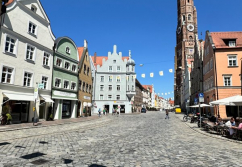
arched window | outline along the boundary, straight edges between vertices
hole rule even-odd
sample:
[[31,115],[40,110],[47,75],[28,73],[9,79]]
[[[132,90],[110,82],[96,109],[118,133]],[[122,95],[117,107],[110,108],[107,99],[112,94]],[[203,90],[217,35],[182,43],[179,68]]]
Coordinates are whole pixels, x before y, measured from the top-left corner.
[[192,17],[190,13],[188,16],[188,20],[191,20],[191,16]]
[[183,21],[186,21],[185,15],[183,15]]
[[188,3],[190,3],[190,0],[188,0]]
[[193,37],[191,36],[189,36],[189,40],[193,40]]
[[37,7],[33,5],[31,5],[31,11],[32,11],[36,13],[37,9]]

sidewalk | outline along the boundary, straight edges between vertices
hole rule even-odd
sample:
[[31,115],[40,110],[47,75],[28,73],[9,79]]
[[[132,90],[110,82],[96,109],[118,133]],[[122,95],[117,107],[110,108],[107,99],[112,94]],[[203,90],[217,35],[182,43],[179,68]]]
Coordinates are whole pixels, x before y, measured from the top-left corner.
[[77,123],[89,121],[98,119],[100,118],[96,115],[92,115],[94,116],[87,117],[73,118],[69,119],[65,119],[50,121],[42,121],[34,124],[38,126],[33,126],[33,125],[32,121],[31,123],[11,124],[12,125],[0,125],[0,132],[11,131],[25,129],[34,128],[38,128],[50,126],[53,126],[67,124]]
[[242,141],[239,141],[234,139],[230,139],[217,134],[217,133],[208,132],[203,130],[203,128],[199,128],[197,125],[197,123],[191,123],[188,121],[189,122],[184,122],[183,119],[184,114],[174,114],[175,116],[176,117],[193,130],[201,134],[214,138],[228,141],[236,143],[238,143],[242,144]]

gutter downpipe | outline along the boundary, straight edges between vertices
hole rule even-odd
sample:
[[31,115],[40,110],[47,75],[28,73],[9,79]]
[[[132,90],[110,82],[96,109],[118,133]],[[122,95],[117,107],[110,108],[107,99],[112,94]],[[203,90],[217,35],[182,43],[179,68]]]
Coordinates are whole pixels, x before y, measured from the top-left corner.
[[[215,66],[214,64],[215,69],[215,73],[216,77],[215,76],[216,82],[216,89],[217,99],[215,100],[219,100],[218,91],[217,75],[216,59],[216,48],[214,44],[215,43],[212,44],[213,50],[214,62]],[[219,106],[217,106],[218,113],[218,117],[220,117],[219,108]]]

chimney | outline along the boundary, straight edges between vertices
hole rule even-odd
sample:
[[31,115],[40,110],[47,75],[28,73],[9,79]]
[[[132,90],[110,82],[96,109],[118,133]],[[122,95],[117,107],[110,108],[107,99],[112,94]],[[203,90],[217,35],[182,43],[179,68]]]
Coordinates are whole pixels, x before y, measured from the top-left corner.
[[96,63],[96,51],[94,54],[94,63]]
[[88,43],[87,40],[84,40],[84,48],[87,48],[88,47]]
[[113,47],[113,53],[116,53],[117,55],[117,46],[115,44]]

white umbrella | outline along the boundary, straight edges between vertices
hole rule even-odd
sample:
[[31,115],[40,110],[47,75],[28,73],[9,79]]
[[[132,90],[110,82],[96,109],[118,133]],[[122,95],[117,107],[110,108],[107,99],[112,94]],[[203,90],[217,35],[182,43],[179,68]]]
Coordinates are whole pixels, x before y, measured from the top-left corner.
[[[200,107],[213,107],[213,106],[206,104],[200,104]],[[188,107],[195,108],[199,108],[199,105],[192,105],[194,106],[190,106]]]
[[209,103],[211,104],[214,105],[222,105],[237,106],[242,105],[242,96],[238,95],[230,97],[229,97],[215,101]]

